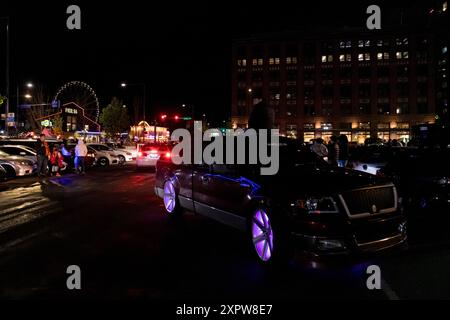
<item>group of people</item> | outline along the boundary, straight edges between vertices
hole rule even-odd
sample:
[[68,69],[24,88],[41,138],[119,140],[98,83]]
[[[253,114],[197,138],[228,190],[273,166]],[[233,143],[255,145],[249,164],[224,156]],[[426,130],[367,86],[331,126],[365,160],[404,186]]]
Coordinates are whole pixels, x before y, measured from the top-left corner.
[[70,151],[65,140],[60,146],[54,146],[51,152],[48,142],[45,139],[45,134],[41,134],[39,139],[37,140],[35,149],[37,157],[37,173],[39,177],[45,177],[50,173],[51,176],[60,176],[62,171],[72,167],[72,162],[76,173],[81,174],[85,174],[85,157],[87,156],[88,150],[83,140],[79,139],[74,150],[74,154]]
[[310,149],[320,157],[324,159],[329,163],[341,167],[346,167],[348,162],[349,157],[348,144],[348,139],[346,135],[340,135],[339,137],[332,135],[327,145],[325,145],[324,140],[320,138],[315,139]]

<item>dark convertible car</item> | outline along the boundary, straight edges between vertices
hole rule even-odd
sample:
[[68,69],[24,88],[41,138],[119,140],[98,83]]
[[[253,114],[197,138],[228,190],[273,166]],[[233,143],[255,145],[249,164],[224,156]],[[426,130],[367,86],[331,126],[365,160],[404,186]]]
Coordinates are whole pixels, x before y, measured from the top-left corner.
[[176,165],[167,159],[157,162],[155,193],[164,200],[164,207],[168,214],[175,215],[187,210],[203,215],[248,233],[249,241],[260,260],[266,263],[286,258],[296,249],[319,256],[366,253],[401,246],[406,243],[406,223],[395,187],[389,180],[356,171],[330,166],[303,146],[293,143],[281,142],[280,147],[280,170],[275,176],[261,176],[256,165]]

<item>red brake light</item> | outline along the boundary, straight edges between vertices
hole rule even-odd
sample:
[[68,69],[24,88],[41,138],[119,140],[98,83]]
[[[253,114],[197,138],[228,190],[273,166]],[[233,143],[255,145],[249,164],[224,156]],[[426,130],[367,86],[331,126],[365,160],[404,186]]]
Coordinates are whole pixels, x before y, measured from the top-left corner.
[[170,152],[166,152],[165,154],[166,158],[170,158],[171,157],[171,153]]
[[137,155],[138,157],[142,157],[143,155],[143,153],[142,152],[138,152]]

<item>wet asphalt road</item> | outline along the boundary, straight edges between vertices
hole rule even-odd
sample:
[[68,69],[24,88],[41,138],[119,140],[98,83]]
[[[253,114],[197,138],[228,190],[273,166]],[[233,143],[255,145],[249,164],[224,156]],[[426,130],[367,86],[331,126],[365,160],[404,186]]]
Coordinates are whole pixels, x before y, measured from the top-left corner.
[[[84,176],[71,175],[39,181],[36,177],[0,182],[0,299],[44,299],[123,298],[194,300],[202,302],[240,300],[265,301],[312,299],[422,299],[430,298],[450,299],[450,233],[448,225],[441,225],[436,233],[436,226],[423,217],[410,222],[410,247],[407,251],[394,253],[355,262],[317,263],[308,259],[298,259],[282,270],[268,270],[261,267],[250,251],[244,234],[197,215],[186,213],[182,219],[172,219],[164,214],[162,203],[153,193],[154,175],[151,171],[136,171],[132,164],[122,167],[93,169]],[[72,292],[66,288],[66,268],[70,265],[80,265],[82,276],[82,290]],[[366,267],[372,264],[380,265],[382,276],[382,290],[368,290],[366,286]]]

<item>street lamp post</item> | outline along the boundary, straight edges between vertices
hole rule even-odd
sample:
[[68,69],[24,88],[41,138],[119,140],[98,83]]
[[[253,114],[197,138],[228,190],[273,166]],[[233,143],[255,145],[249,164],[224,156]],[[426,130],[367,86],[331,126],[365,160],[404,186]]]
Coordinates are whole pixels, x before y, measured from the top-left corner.
[[[20,108],[20,91],[19,87],[20,85],[18,83],[16,90],[16,108],[17,116],[16,114],[18,126],[20,126],[19,118]],[[26,87],[30,89],[34,87],[33,83],[29,82],[27,84],[26,82]],[[26,98],[24,99],[31,99],[32,97],[31,95],[27,93],[24,97]]]
[[143,119],[145,122],[146,118],[146,93],[147,89],[146,88],[146,84],[144,83],[128,83],[122,82],[121,85],[122,88],[126,88],[128,86],[142,86],[143,90]]
[[[9,29],[9,17],[1,17],[0,20],[5,20],[6,22],[6,65],[5,69],[6,91],[6,103],[5,108],[6,118],[9,112],[9,105],[10,83],[9,81],[10,77],[10,60]],[[5,121],[5,131],[8,136],[9,130],[7,122],[7,118]]]

